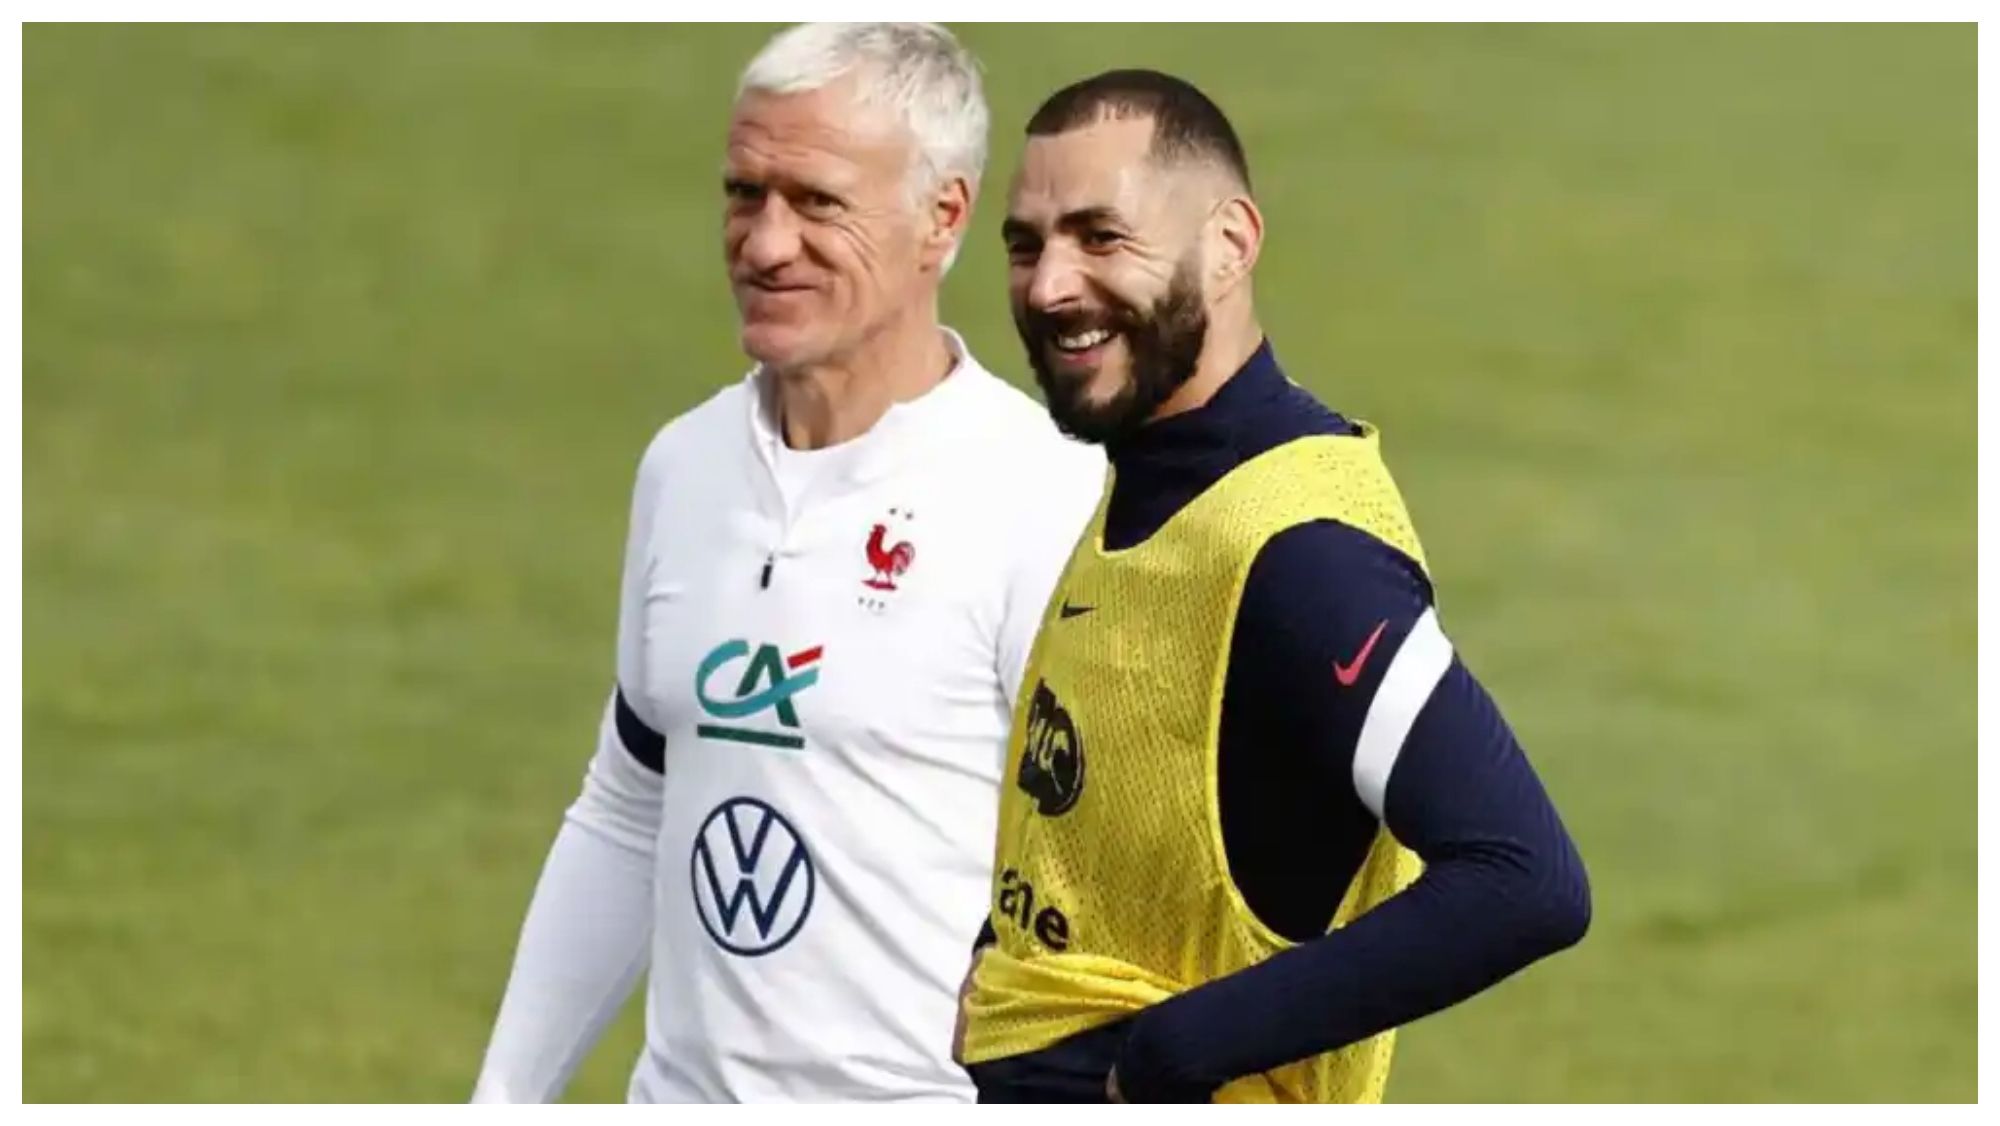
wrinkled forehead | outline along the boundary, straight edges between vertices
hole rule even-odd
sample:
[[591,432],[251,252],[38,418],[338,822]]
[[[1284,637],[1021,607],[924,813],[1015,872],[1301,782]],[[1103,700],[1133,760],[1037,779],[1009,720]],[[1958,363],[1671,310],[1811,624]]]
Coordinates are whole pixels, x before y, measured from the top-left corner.
[[797,93],[746,92],[737,100],[730,117],[726,160],[732,172],[760,175],[834,175],[846,180],[876,173],[900,175],[913,156],[909,133],[891,113],[857,99],[851,79],[843,79],[815,90]]
[[1173,174],[1149,157],[1154,124],[1149,117],[1110,119],[1057,134],[1029,136],[1010,195],[1009,218],[1041,231],[1054,227],[1065,214],[1105,210],[1136,226],[1167,220],[1177,204]]

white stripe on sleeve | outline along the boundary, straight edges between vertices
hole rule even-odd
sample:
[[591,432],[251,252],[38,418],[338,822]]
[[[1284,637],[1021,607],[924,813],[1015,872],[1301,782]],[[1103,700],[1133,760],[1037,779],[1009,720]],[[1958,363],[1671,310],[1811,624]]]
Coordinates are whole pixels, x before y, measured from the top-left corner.
[[1451,663],[1454,650],[1439,625],[1434,607],[1426,609],[1407,635],[1382,679],[1363,722],[1352,765],[1354,783],[1360,800],[1379,818],[1383,817],[1386,790],[1392,771],[1413,723]]

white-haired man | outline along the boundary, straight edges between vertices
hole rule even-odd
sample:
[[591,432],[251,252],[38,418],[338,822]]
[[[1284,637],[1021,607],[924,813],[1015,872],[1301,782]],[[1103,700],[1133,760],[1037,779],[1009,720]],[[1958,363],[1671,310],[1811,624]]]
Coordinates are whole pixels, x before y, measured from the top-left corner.
[[553,1099],[643,972],[649,971],[646,1046],[629,1086],[632,1100],[970,1100],[971,1085],[950,1059],[957,986],[984,908],[1007,728],[1023,665],[1053,584],[1102,487],[1102,456],[1059,435],[1037,404],[984,371],[938,318],[937,288],[968,223],[985,154],[987,115],[974,62],[945,31],[928,25],[807,25],[779,34],[746,68],[728,132],[724,249],[752,374],[662,429],[639,466],[624,566],[614,688],[584,785],[555,841],[530,908],[474,1099]]

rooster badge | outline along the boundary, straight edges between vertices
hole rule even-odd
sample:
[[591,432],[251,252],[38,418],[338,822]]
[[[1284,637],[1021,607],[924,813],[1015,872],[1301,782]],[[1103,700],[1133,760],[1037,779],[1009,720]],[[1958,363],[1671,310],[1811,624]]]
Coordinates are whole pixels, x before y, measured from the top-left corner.
[[[868,562],[874,573],[872,577],[863,580],[865,586],[879,591],[893,591],[897,589],[896,578],[906,572],[914,562],[916,548],[908,541],[888,544],[889,526],[885,523],[876,523],[873,527],[865,548]],[[890,516],[910,520],[910,514],[891,509]]]

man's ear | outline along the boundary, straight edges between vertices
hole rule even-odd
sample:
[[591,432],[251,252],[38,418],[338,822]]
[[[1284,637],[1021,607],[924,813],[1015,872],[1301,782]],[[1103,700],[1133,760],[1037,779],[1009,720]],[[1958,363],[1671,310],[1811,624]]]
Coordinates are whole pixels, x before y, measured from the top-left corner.
[[1227,293],[1249,279],[1261,252],[1264,230],[1261,212],[1247,195],[1230,195],[1215,207],[1208,221],[1209,262],[1211,275],[1208,280],[1215,294]]
[[946,178],[930,194],[927,200],[926,217],[927,225],[923,239],[922,260],[926,266],[942,270],[956,248],[961,243],[970,224],[976,190],[966,177],[954,175]]

